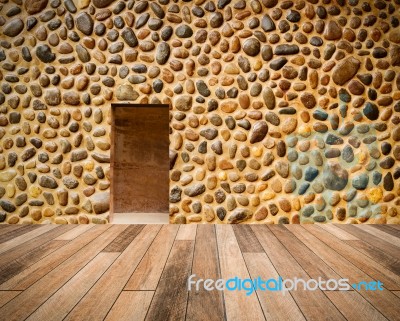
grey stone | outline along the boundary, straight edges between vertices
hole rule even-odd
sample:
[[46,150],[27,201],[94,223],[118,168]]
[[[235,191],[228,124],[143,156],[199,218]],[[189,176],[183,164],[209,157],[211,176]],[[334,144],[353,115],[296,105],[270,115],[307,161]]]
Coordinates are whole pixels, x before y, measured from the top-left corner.
[[29,148],[25,150],[24,151],[21,155],[21,157],[22,161],[26,161],[33,157],[36,153],[36,149],[32,147],[30,148]]
[[359,190],[363,190],[367,187],[369,180],[369,178],[367,174],[363,173],[359,175],[358,175],[352,179],[352,185],[355,189]]
[[125,101],[132,101],[136,100],[139,96],[139,94],[133,88],[130,84],[123,84],[118,87],[116,91],[116,96],[118,100]]
[[177,27],[175,31],[176,35],[180,38],[188,38],[192,36],[193,35],[193,31],[190,26],[186,25],[181,25]]
[[138,40],[134,32],[131,28],[127,27],[121,31],[121,36],[130,47],[136,47],[138,44]]
[[39,185],[46,188],[55,189],[59,186],[58,185],[55,179],[49,176],[45,175],[44,175],[39,178]]
[[71,155],[71,162],[74,162],[82,160],[87,158],[88,156],[88,154],[86,150],[84,149],[76,149],[78,150],[74,150]]
[[10,213],[14,212],[16,209],[15,205],[11,202],[6,200],[0,200],[0,205],[3,210]]
[[172,203],[176,203],[180,201],[181,200],[181,196],[182,190],[177,186],[175,186],[171,189],[169,197],[169,202]]
[[236,224],[247,220],[248,219],[252,217],[252,213],[250,210],[241,208],[237,208],[239,209],[234,210],[232,214],[230,215],[228,219],[228,223],[232,224]]
[[266,32],[272,31],[276,29],[275,23],[274,22],[268,14],[265,14],[262,19],[261,21],[261,25],[262,29]]
[[57,88],[50,88],[45,91],[44,97],[46,104],[50,105],[51,106],[56,106],[60,104],[61,102],[61,94],[59,89]]
[[193,184],[193,185],[186,188],[184,190],[185,195],[192,197],[200,195],[205,192],[206,189],[204,184],[196,183],[198,184]]
[[39,45],[36,49],[36,54],[37,56],[42,62],[47,63],[53,62],[56,58],[56,55],[53,53],[48,45]]
[[15,37],[23,30],[24,26],[24,22],[19,18],[15,18],[8,22],[3,28],[3,34],[10,37]]
[[347,163],[351,163],[354,159],[354,153],[352,147],[350,145],[346,145],[343,149],[342,153],[342,157]]
[[158,44],[156,54],[156,60],[159,65],[163,65],[168,61],[170,54],[170,48],[169,44],[165,42],[160,42],[162,43]]
[[198,80],[196,83],[196,87],[198,91],[202,96],[207,97],[211,95],[211,91],[208,88],[206,84],[203,80]]
[[348,172],[344,169],[341,167],[339,163],[329,162],[328,162],[324,169],[323,174],[323,181],[325,188],[338,191],[342,190],[346,187],[348,180]]
[[102,192],[98,193],[95,193],[95,194],[91,196],[90,200],[92,204],[92,208],[95,214],[101,214],[105,213],[109,211],[110,205],[110,193],[108,192]]
[[75,179],[71,177],[67,176],[63,178],[63,183],[68,189],[72,189],[76,188],[79,184],[79,182]]

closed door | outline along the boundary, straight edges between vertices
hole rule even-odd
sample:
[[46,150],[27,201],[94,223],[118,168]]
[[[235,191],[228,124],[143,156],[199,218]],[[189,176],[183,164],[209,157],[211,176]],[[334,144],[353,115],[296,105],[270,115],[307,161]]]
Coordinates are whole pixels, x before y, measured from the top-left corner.
[[113,164],[112,190],[113,196],[113,213],[120,213],[168,213],[169,169],[168,147],[169,143],[169,130],[168,105],[136,105],[120,107],[114,104],[113,109]]

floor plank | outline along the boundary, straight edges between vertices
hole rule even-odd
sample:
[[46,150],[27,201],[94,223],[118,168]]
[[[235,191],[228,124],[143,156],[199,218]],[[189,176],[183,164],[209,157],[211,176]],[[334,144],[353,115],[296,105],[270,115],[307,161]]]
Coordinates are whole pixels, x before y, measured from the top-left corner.
[[382,224],[371,224],[373,227],[381,230],[394,236],[398,238],[400,238],[400,231],[397,229],[392,226],[394,225]]
[[180,225],[178,233],[176,237],[176,241],[181,240],[194,241],[196,237],[197,224],[186,224],[184,225]]
[[[104,319],[137,266],[159,231],[161,227],[160,225],[146,225],[134,240],[118,258],[94,286],[90,290],[87,294],[63,320],[91,320]],[[122,225],[113,225],[117,227]],[[104,294],[106,290],[107,295]]]
[[[285,279],[301,278],[306,281],[310,279],[310,277],[269,229],[267,226],[257,225],[253,225],[252,228],[272,263],[281,277]],[[343,316],[325,295],[322,291],[318,290],[305,292],[302,288],[296,291],[292,291],[291,294],[307,320],[314,320],[318,321],[322,319],[327,320],[345,320]]]
[[[288,226],[284,226],[288,229],[319,256],[343,278],[349,279],[350,284],[357,283],[362,281],[369,282],[374,280],[370,275],[363,271],[363,267],[375,262],[370,259],[325,231],[318,226],[304,225],[295,228]],[[399,303],[397,298],[391,292],[386,289],[382,291],[368,291],[363,289],[357,291],[369,302],[380,311],[383,315],[389,319],[396,319],[398,315],[397,308]],[[360,261],[364,263],[359,266],[351,263],[359,263]],[[379,277],[375,280],[381,280]],[[381,266],[381,270],[385,269]]]
[[145,225],[129,225],[120,235],[103,250],[105,252],[123,252],[136,237],[141,232]]
[[178,225],[164,225],[156,237],[133,274],[124,288],[126,290],[150,290],[155,291],[174,241],[179,227]]
[[50,255],[45,257],[39,261],[25,269],[21,272],[6,282],[0,285],[0,290],[24,290],[26,289],[39,280],[62,263],[110,228],[112,225],[97,225],[92,229],[57,250]]
[[345,243],[350,245],[357,250],[368,256],[394,273],[400,276],[400,258],[396,258],[386,253],[363,241],[359,240],[351,240],[349,241],[345,241]]
[[0,224],[0,243],[2,243],[1,238],[2,240],[3,235],[4,235],[12,231],[14,231],[22,227],[25,227],[30,225],[14,224]]
[[[266,320],[283,321],[300,321],[305,319],[301,311],[290,293],[285,294],[280,291],[264,291],[258,290],[257,294],[265,316]],[[272,264],[268,257],[265,253],[243,253],[244,258],[251,277],[254,279],[260,277],[264,280],[271,279],[278,279],[279,275]]]
[[369,303],[358,293],[354,291],[326,291],[325,293],[329,299],[333,302],[346,318],[349,321],[358,321],[362,320],[375,321],[387,321],[387,319]]
[[295,259],[303,269],[311,278],[318,279],[319,277],[323,280],[326,281],[330,279],[336,279],[340,278],[338,274],[319,257],[313,252],[302,242],[294,235],[287,230],[283,225],[276,225],[274,226],[269,226],[269,228],[275,236]]
[[185,320],[185,317],[187,305],[188,291],[186,287],[192,264],[194,247],[194,241],[180,240],[176,240],[173,245],[172,249],[163,272],[158,286],[146,317],[146,320],[151,321],[166,321]]
[[400,238],[392,235],[389,233],[383,231],[370,225],[362,225],[362,227],[358,227],[357,225],[355,226],[362,229],[362,230],[367,232],[381,239],[382,240],[387,242],[398,247],[400,247]]
[[296,230],[288,226],[287,228],[294,232],[302,232],[304,236],[312,237],[313,235],[317,238],[313,240],[318,242],[318,239],[325,243],[324,248],[327,248],[327,245],[342,257],[346,257],[346,261],[350,261],[352,265],[356,266],[363,274],[361,275],[368,275],[373,279],[382,281],[388,290],[400,290],[400,277],[380,264],[355,249],[351,246],[341,241],[330,234],[325,233],[320,227],[316,226],[311,227],[307,225],[301,225],[309,233],[304,233],[304,231],[300,229]]
[[12,251],[8,251],[4,253],[0,256],[0,266],[17,259],[45,244],[64,233],[73,229],[74,229],[74,225],[57,225],[52,229],[32,239],[27,243],[23,243],[13,248]]
[[[243,279],[249,279],[249,274],[231,225],[216,225],[216,231],[219,257],[221,273],[221,277],[226,280],[236,277]],[[238,320],[242,321],[246,320],[250,321],[265,320],[257,295],[254,293],[248,296],[246,295],[245,291],[229,291],[227,289],[224,293],[225,304],[227,320]]]
[[22,292],[20,291],[0,291],[0,307],[4,306],[4,305],[10,301],[19,294]]
[[55,293],[31,315],[27,320],[32,321],[53,320],[51,321],[63,320],[64,318],[73,308],[96,282],[115,260],[118,257],[119,253],[113,253],[101,252]]
[[3,229],[6,231],[5,233],[0,235],[0,244],[1,244],[12,239],[36,229],[40,228],[40,225],[10,225],[11,229]]
[[[57,225],[43,225],[38,228],[32,229],[31,229],[25,233],[24,233],[1,244],[0,249],[0,254],[4,253],[16,247],[37,237],[57,227]],[[18,233],[19,230],[14,231]]]
[[320,224],[319,226],[323,229],[330,233],[336,237],[341,240],[359,240],[357,237],[341,229],[336,225],[338,224]]
[[[211,279],[216,280],[221,278],[218,256],[217,243],[214,225],[199,225],[197,229],[193,262],[191,273],[196,275],[198,279]],[[189,293],[188,307],[187,309],[186,320],[195,321],[204,321],[202,320],[216,321],[225,320],[226,318],[224,310],[223,293],[220,291],[209,291],[201,290],[197,291],[194,287]]]
[[340,228],[358,237],[359,239],[364,241],[370,244],[375,247],[376,247],[392,256],[399,258],[400,256],[400,248],[390,243],[385,241],[361,228],[354,226],[350,224],[341,224]]
[[84,224],[76,226],[73,230],[72,230],[65,233],[55,238],[55,240],[65,240],[69,241],[72,240],[86,232],[90,229],[93,228],[93,225],[82,225]]
[[105,321],[142,321],[144,320],[154,294],[154,291],[123,291],[120,295],[108,314]]
[[[155,225],[137,226],[111,225],[31,226],[27,225],[11,226],[5,229],[0,225],[0,238],[8,249],[0,255],[0,321],[25,320],[114,320],[181,321],[302,320],[400,320],[400,268],[397,241],[400,230],[397,226],[344,227],[336,225],[203,225]],[[363,288],[346,291],[291,291],[287,293],[260,290],[247,296],[245,290],[206,291],[203,286],[197,290],[194,284],[189,292],[186,284],[190,274],[196,274],[194,280],[238,277],[244,279],[296,278],[310,279],[349,278],[349,284],[379,280],[384,284],[384,291],[367,291]]]
[[0,266],[0,285],[20,273],[25,269],[32,265],[56,250],[60,248],[68,243],[68,241],[58,241],[54,240],[44,244],[40,246],[20,257],[12,261],[7,263]]
[[264,251],[258,240],[251,229],[252,228],[248,225],[238,226],[240,225],[233,225],[233,230],[239,246],[242,253],[264,253]]
[[79,251],[43,277],[23,292],[0,309],[0,315],[8,315],[8,321],[25,319],[31,314],[72,277],[77,273],[98,254],[106,246],[120,233],[127,227],[120,225],[114,225],[104,232],[102,235]]

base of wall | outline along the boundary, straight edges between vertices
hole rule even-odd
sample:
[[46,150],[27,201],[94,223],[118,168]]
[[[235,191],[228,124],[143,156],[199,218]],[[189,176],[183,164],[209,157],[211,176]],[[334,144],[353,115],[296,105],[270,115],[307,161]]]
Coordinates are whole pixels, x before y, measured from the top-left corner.
[[169,224],[169,217],[168,213],[114,213],[113,218],[111,222],[113,224]]

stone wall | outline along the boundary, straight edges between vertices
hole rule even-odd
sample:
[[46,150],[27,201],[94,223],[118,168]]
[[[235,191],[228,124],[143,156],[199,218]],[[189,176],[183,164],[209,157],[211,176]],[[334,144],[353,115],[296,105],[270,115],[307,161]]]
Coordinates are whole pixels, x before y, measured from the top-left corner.
[[216,223],[296,223],[300,222],[399,223],[400,203],[400,102],[400,1],[325,0],[289,1],[267,0],[172,1],[54,0],[0,0],[0,185],[0,221],[10,223],[104,223],[108,221],[110,140],[110,106],[112,102],[171,103],[170,124],[170,216],[173,223],[207,222]]

